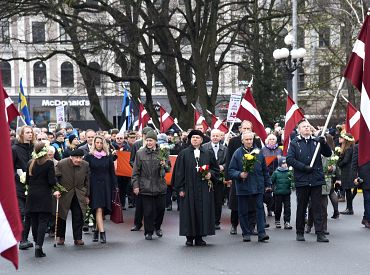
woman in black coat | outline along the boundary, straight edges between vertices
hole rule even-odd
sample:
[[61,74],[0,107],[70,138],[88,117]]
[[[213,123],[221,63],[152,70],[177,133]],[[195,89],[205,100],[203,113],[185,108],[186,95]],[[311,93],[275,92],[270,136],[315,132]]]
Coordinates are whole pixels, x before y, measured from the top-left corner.
[[46,255],[42,249],[44,238],[48,223],[50,219],[52,210],[52,188],[56,183],[54,167],[53,161],[49,160],[47,156],[48,148],[44,143],[39,143],[34,146],[35,150],[32,154],[33,159],[28,164],[26,175],[26,183],[29,187],[26,205],[26,212],[31,216],[32,233],[36,244],[35,247],[35,257],[45,257]]
[[117,186],[117,182],[112,155],[110,155],[109,148],[104,138],[96,136],[93,141],[92,147],[89,155],[84,158],[89,164],[91,174],[90,175],[90,206],[92,210],[94,210],[96,217],[96,229],[94,233],[93,242],[97,242],[100,233],[100,243],[106,243],[106,237],[103,220],[103,215],[110,214],[112,201],[112,190]]
[[347,206],[346,210],[339,213],[346,215],[353,215],[353,195],[351,189],[355,187],[353,181],[353,175],[351,167],[353,151],[354,143],[355,143],[354,139],[352,135],[347,133],[342,133],[339,138],[339,141],[341,145],[341,151],[339,159],[336,165],[340,168],[341,174],[340,179],[342,188],[345,190]]

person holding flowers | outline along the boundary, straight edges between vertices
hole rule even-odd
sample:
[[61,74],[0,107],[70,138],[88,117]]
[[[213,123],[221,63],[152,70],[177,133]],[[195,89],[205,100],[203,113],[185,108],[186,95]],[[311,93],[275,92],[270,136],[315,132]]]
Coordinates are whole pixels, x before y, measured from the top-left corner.
[[179,193],[178,201],[180,208],[180,236],[186,236],[186,246],[193,246],[195,241],[195,246],[204,246],[207,244],[203,239],[204,236],[215,234],[215,215],[213,182],[219,177],[219,166],[213,153],[201,147],[203,140],[203,133],[199,130],[192,130],[189,134],[190,146],[180,152],[176,161],[172,178],[175,189]]
[[250,220],[248,210],[249,205],[248,202],[252,196],[255,201],[256,207],[258,238],[258,242],[266,242],[269,238],[265,231],[265,218],[263,202],[263,196],[265,191],[271,191],[271,182],[265,160],[265,159],[259,148],[253,146],[254,133],[246,130],[242,135],[243,146],[236,150],[232,157],[228,170],[229,175],[231,179],[235,180],[236,193],[238,200],[238,209],[240,224],[242,229],[243,241],[246,242],[251,242],[251,231]]
[[143,207],[144,221],[144,232],[146,240],[151,240],[154,232],[158,237],[162,237],[163,233],[161,229],[166,205],[166,191],[167,187],[164,176],[166,172],[170,172],[169,150],[171,149],[167,146],[157,147],[157,134],[152,130],[145,135],[145,146],[137,151],[133,167],[132,178],[133,191],[137,195],[141,197]]

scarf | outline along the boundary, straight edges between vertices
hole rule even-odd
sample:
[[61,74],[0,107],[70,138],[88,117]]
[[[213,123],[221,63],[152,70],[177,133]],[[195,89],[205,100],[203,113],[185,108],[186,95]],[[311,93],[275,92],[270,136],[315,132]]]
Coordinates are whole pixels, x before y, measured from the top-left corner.
[[95,151],[94,153],[94,157],[98,158],[96,159],[101,159],[103,157],[107,155],[105,151],[102,151],[98,152],[100,151]]
[[277,142],[275,145],[268,145],[267,143],[266,147],[272,150],[275,150],[278,146]]

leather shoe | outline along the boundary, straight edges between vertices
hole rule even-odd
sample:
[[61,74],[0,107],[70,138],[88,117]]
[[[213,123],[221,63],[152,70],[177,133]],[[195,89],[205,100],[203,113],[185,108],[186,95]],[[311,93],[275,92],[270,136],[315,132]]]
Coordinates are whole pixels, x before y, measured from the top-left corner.
[[364,223],[365,227],[366,228],[370,229],[370,222],[369,221],[365,221],[365,225]]
[[139,227],[135,225],[135,227],[134,225],[131,229],[131,231],[140,231],[140,228],[142,227]]
[[79,246],[83,246],[84,245],[84,241],[82,240],[74,240],[74,245]]
[[206,242],[201,238],[196,238],[195,241],[195,246],[206,246]]
[[159,230],[156,230],[156,234],[158,237],[162,237],[163,235],[163,231],[161,229],[157,229]]
[[185,244],[187,246],[193,246],[193,241],[191,240],[187,240]]
[[146,234],[145,236],[145,240],[152,240],[152,234]]
[[232,226],[230,230],[230,234],[232,235],[236,235],[237,233],[237,227],[233,226]]
[[353,210],[346,209],[345,211],[340,212],[340,214],[345,215],[353,215],[354,214]]
[[215,226],[215,230],[220,230],[221,228],[219,224],[216,224]]
[[25,250],[29,248],[33,247],[33,243],[28,241],[28,240],[24,241],[21,241],[19,245],[19,249],[21,250]]
[[326,237],[324,233],[321,233],[317,235],[317,242],[329,242],[329,241]]
[[250,235],[243,235],[243,242],[250,242],[251,240],[251,239]]
[[339,212],[337,213],[333,213],[333,214],[331,218],[334,219],[338,219],[339,217]]
[[265,241],[269,240],[269,236],[265,233],[263,234],[258,236],[258,242],[265,242]]
[[304,235],[302,234],[297,234],[296,237],[296,241],[305,241]]

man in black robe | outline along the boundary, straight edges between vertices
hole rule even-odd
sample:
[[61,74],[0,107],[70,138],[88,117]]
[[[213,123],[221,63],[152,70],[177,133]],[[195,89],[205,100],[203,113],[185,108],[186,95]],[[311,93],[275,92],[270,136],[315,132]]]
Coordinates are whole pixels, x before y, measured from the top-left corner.
[[[203,133],[198,130],[192,130],[188,135],[191,145],[179,153],[176,163],[173,175],[174,185],[179,195],[180,213],[180,236],[187,236],[186,246],[192,246],[194,239],[197,246],[205,246],[206,242],[201,237],[215,234],[215,221],[214,192],[212,184],[209,183],[210,180],[215,182],[219,175],[219,167],[214,155],[210,152],[201,147],[203,139]],[[202,176],[202,165],[209,165],[209,172]]]

